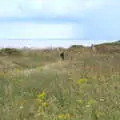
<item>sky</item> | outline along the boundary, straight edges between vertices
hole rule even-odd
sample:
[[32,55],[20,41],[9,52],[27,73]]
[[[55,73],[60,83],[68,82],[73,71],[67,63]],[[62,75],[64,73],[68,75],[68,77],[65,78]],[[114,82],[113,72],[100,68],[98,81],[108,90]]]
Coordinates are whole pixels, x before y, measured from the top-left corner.
[[120,33],[119,35],[120,27],[120,1],[118,0],[0,0],[0,47],[13,46],[20,47],[24,46],[33,47],[56,46],[68,46],[72,44],[80,44],[89,45],[95,43],[108,42],[115,41],[120,39]]

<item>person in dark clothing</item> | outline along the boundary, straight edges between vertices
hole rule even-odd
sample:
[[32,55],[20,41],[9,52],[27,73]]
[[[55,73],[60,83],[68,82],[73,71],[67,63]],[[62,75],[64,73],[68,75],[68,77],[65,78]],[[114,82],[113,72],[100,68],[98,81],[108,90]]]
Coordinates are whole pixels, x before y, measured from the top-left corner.
[[64,59],[64,52],[60,53],[60,56],[63,61]]

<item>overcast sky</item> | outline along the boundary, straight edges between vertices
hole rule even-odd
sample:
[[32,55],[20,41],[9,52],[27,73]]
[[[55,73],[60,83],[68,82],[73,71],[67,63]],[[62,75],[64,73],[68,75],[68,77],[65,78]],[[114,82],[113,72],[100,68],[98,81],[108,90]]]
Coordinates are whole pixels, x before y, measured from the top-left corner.
[[[59,44],[61,38],[63,42],[64,41],[69,41],[65,44],[72,42],[77,39],[77,43],[79,42],[84,44],[88,44],[91,42],[87,42],[93,40],[95,41],[93,42],[107,41],[111,41],[120,39],[120,0],[0,0],[0,46],[4,45],[13,45],[13,43],[19,46],[20,42],[24,45],[30,44],[34,46],[38,45],[38,41],[42,41],[43,42],[43,46],[48,43],[52,44],[53,42],[48,42],[57,39],[59,39],[59,42],[54,44]],[[24,42],[24,44],[20,41],[19,40],[22,39],[31,39],[31,43],[26,43],[29,41]],[[37,39],[37,42],[35,42],[35,39]],[[64,42],[60,43],[64,45]],[[49,41],[46,39],[51,39]],[[15,39],[17,39],[16,43]]]

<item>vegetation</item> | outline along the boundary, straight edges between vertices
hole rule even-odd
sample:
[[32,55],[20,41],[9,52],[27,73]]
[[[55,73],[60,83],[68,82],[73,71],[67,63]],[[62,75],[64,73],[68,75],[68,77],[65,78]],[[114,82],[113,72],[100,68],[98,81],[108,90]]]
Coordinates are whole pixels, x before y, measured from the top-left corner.
[[3,55],[19,55],[20,54],[20,50],[13,48],[3,48],[0,50],[0,54]]
[[105,43],[101,44],[103,45],[120,45],[120,40],[119,40],[115,42]]
[[[11,54],[11,52],[5,56],[1,55],[0,58],[0,120],[119,120],[120,118],[120,55],[118,47],[113,47],[113,49],[111,45],[111,49],[115,52],[104,52],[99,50],[95,53],[89,48],[80,47],[70,48],[65,50],[65,59],[63,62],[59,57],[59,53],[56,49],[40,50],[21,50],[21,54],[17,55]],[[12,49],[5,49],[6,52]],[[106,44],[106,50],[108,47]]]

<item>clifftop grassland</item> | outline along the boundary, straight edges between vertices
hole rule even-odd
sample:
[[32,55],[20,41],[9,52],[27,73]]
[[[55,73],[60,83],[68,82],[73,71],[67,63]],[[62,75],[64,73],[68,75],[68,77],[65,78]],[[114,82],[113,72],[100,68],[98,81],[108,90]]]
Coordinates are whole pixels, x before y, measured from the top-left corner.
[[[119,120],[120,118],[120,41],[112,43],[107,43],[94,46],[94,49],[90,47],[85,47],[77,45],[74,45],[67,49],[45,49],[41,50],[37,49],[36,50],[28,49],[23,49],[5,48],[0,50],[0,120]],[[61,60],[60,55],[64,50],[65,56],[65,61]]]

